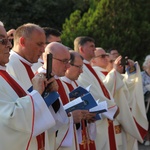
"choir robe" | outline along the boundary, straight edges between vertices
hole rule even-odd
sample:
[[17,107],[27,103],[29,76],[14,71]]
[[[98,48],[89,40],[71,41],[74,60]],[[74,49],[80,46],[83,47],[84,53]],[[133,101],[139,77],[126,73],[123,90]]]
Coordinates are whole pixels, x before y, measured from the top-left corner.
[[[32,85],[29,72],[27,70],[23,63],[24,63],[29,66],[30,66],[31,69],[32,64],[13,51],[11,51],[10,54],[10,60],[8,64],[7,63],[7,68],[6,68],[9,73],[13,76],[20,81],[26,90],[29,90]],[[61,127],[68,128],[69,124],[69,120],[61,102],[60,100],[60,104],[61,104],[59,109],[56,114],[51,106],[50,105],[49,110],[55,119],[56,123],[56,125],[48,130],[48,131],[45,135],[45,141],[48,141],[51,148],[49,149],[52,150],[56,149],[56,139],[55,132]]]
[[[56,149],[63,150],[79,150],[79,145],[77,139],[77,135],[74,123],[73,122],[73,118],[71,115],[69,118],[69,128],[68,126],[64,126],[58,129],[56,140]],[[69,90],[65,84],[66,83],[63,83],[59,77],[55,76],[56,81],[58,82],[58,79],[62,85],[63,86],[59,87],[58,93],[60,94],[60,98],[63,104],[67,102],[69,102],[69,96],[68,98]],[[38,72],[46,73],[46,70],[42,67],[41,66],[38,70]],[[63,92],[60,90],[62,90],[66,93],[62,94]]]
[[[110,110],[113,110],[112,113],[111,112],[112,116],[116,112],[118,107],[116,105],[111,94],[107,91],[109,93],[110,99],[109,99],[105,96],[101,87],[97,79],[93,74],[88,68],[85,64],[83,66],[83,73],[81,73],[78,79],[78,84],[84,87],[88,87],[86,86],[92,85],[90,89],[90,91],[95,99],[101,101],[106,101],[108,105],[108,113],[112,111]],[[101,150],[109,150],[110,148],[110,144],[108,139],[111,139],[108,137],[110,137],[114,135],[114,132],[112,128],[112,132],[111,136],[110,133],[108,136],[108,127],[110,124],[108,122],[107,113],[103,113],[102,116],[103,117],[102,120],[96,121],[97,130],[97,134],[95,142],[96,144],[96,149]],[[84,59],[84,63],[85,63],[88,64],[90,63],[85,60]],[[114,142],[114,147],[116,147],[115,143]],[[114,137],[112,137],[113,139],[114,140],[115,140]],[[114,106],[115,108],[113,111]]]
[[[117,71],[113,70],[108,74],[104,80],[105,84],[110,91],[111,91],[112,95],[114,95],[115,101],[119,107],[120,108],[120,112],[118,116],[117,115],[117,119],[122,126],[123,131],[127,135],[123,137],[123,142],[121,148],[122,149],[136,150],[137,148],[137,140],[141,142],[143,142],[143,138],[147,131],[148,126],[148,122],[147,122],[143,98],[142,93],[141,77],[140,70],[137,62],[136,64],[136,73],[132,74],[125,74],[125,78],[124,76],[119,74]],[[99,71],[98,67],[96,68],[97,72]]]
[[[19,81],[18,82],[15,78],[14,80],[20,85],[26,96],[22,97],[19,97],[15,90],[9,84],[0,74],[0,126],[1,130],[0,131],[0,145],[1,149],[6,150],[22,150],[20,149],[29,150],[37,150],[37,143],[36,136],[40,134],[45,131],[45,136],[47,136],[47,132],[49,128],[53,127],[55,125],[55,121],[53,117],[43,99],[40,94],[36,91],[31,91],[33,92],[29,93],[24,89],[23,88]],[[46,138],[45,137],[46,142],[45,146],[45,150],[51,150],[49,143],[50,142],[46,141],[50,139]],[[5,69],[4,67],[0,66],[0,71]],[[19,93],[21,93],[20,90]],[[29,148],[28,146],[29,143]]]
[[[127,148],[127,140],[126,136],[127,132],[126,134],[125,130],[120,122],[118,121],[118,117],[121,116],[121,120],[122,119],[126,117],[128,119],[127,117],[132,115],[131,114],[131,113],[128,107],[128,104],[123,102],[121,104],[120,99],[117,99],[116,101],[116,96],[114,99],[116,103],[119,108],[120,112],[116,119],[113,122],[115,133],[115,135],[117,147],[118,150],[126,150]],[[111,91],[111,94],[114,95],[113,91],[114,93],[113,89],[108,88],[107,85],[110,85],[106,83],[108,82],[105,83],[105,79],[108,73],[109,72],[105,69],[98,66],[93,66],[93,68],[101,80],[102,80],[109,91]],[[122,113],[122,109],[127,110],[129,110],[129,114],[128,114],[125,112],[123,111]],[[126,121],[123,122],[126,124],[128,124],[128,122]],[[113,80],[116,78],[110,78]]]
[[[80,124],[80,128],[82,128],[82,131],[78,129],[77,131],[78,135],[78,140],[80,145],[78,146],[80,146],[80,150],[94,150],[96,149],[94,139],[95,141],[96,133],[96,124],[94,123],[87,123],[86,121],[87,125],[86,127],[85,122],[83,119]],[[62,79],[60,80],[64,81],[64,82],[67,86],[69,90],[70,93],[73,89],[74,89],[78,87],[78,86],[76,82],[71,80],[65,76],[60,78]]]

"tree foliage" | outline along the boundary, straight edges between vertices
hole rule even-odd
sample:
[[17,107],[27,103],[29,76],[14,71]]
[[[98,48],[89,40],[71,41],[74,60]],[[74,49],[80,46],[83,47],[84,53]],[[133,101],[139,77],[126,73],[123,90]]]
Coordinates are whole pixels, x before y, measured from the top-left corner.
[[[73,47],[73,39],[78,36],[86,35],[90,36],[94,38],[96,42],[96,46],[100,46],[107,50],[107,49],[114,48],[118,49],[122,55],[128,55],[131,59],[142,61],[143,57],[149,54],[150,44],[150,19],[148,14],[150,14],[150,3],[146,0],[109,0],[102,0],[96,4],[96,9],[90,8],[83,15],[80,11],[76,11],[71,14],[70,18],[66,20],[65,24],[63,26],[63,33],[62,38],[64,42],[69,45],[67,46]],[[74,16],[74,15],[78,15],[78,20]]]
[[14,0],[16,1],[8,0],[0,0],[0,7],[1,5],[0,14],[0,20],[4,23],[7,30],[11,28],[16,28],[21,25],[28,22],[34,23],[38,24],[42,26],[49,26],[60,30],[62,29],[62,25],[67,17],[69,17],[70,13],[75,9],[72,9],[74,5],[74,2],[71,0]]

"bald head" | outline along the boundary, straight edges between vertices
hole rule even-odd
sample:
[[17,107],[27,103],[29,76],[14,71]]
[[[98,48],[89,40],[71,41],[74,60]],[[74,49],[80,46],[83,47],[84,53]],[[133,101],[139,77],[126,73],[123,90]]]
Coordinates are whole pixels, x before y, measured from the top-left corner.
[[51,53],[53,55],[52,68],[54,74],[60,77],[65,75],[65,73],[67,69],[68,68],[70,67],[69,62],[70,58],[70,54],[67,48],[67,47],[60,43],[56,42],[51,42],[53,43],[48,44],[45,49],[45,52],[43,54],[44,67],[46,68],[47,64],[47,54]]
[[97,56],[102,54],[106,54],[105,50],[104,49],[100,47],[96,47],[96,50],[93,52],[95,53],[95,57],[97,57]]
[[53,43],[48,44],[45,49],[45,53],[47,54],[52,53],[53,55],[53,57],[58,57],[56,56],[61,54],[64,55],[65,53],[69,53],[67,47],[60,43],[56,42],[51,42]]

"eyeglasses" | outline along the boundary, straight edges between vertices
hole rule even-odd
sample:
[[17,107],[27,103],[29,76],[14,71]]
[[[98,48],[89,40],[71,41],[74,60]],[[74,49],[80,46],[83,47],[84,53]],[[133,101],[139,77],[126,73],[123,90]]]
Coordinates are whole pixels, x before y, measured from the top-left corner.
[[115,52],[113,53],[110,54],[112,55],[119,55],[119,53]]
[[112,63],[116,60],[111,60],[108,62]]
[[66,65],[67,64],[68,64],[70,60],[66,59],[63,60],[59,59],[53,57],[53,59],[57,60],[61,62]]
[[100,54],[102,55],[95,56],[95,58],[99,57],[104,58],[109,56],[106,54]]
[[9,41],[10,43],[11,41],[11,40],[6,38],[4,39],[0,39],[0,43],[3,45],[7,45]]
[[83,69],[83,66],[80,65],[80,66],[73,64],[69,64],[76,67],[80,69]]

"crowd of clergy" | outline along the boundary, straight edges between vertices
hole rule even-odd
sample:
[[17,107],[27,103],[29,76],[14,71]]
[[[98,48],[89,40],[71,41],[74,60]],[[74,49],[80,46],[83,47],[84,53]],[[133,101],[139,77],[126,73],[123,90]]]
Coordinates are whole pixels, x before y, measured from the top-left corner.
[[[95,41],[92,37],[86,36],[79,36],[74,39],[74,48],[67,47],[61,40],[61,33],[55,29],[47,27],[41,27],[37,24],[29,23],[24,24],[15,29],[10,30],[7,32],[3,23],[0,20],[0,110],[0,149],[5,150],[95,150],[138,150],[138,142],[143,143],[145,140],[150,141],[149,130],[149,116],[147,116],[149,109],[149,101],[148,97],[145,105],[144,98],[150,96],[148,88],[150,89],[150,76],[149,82],[142,78],[141,71],[139,64],[126,56],[121,56],[118,50],[112,49],[107,52],[101,47],[95,45]],[[102,102],[106,102],[107,106],[107,111],[99,113],[99,111],[91,112],[83,107],[75,108],[68,112],[66,111],[64,106],[81,99],[84,94],[77,97],[69,97],[70,93],[80,86],[85,89],[90,86],[89,93],[96,102],[97,107]],[[51,66],[51,73],[47,74],[50,64]],[[148,72],[145,63],[143,69]],[[51,53],[51,61],[47,56]],[[150,55],[147,63],[150,64]],[[142,86],[145,82],[145,87]]]

